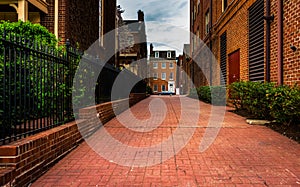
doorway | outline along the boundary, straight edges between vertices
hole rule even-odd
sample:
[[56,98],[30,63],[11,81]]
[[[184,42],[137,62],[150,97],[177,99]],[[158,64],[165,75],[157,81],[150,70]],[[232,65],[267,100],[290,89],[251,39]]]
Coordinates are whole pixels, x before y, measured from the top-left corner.
[[229,65],[229,84],[234,83],[232,82],[236,82],[240,80],[240,51],[238,50],[230,54],[229,55],[228,59]]

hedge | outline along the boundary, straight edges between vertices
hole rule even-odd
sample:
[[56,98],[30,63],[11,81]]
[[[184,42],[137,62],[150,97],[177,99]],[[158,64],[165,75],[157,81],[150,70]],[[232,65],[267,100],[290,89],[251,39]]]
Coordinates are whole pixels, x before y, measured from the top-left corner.
[[232,102],[237,110],[246,110],[250,114],[260,118],[272,120],[276,120],[278,122],[283,123],[287,125],[300,123],[300,88],[296,85],[292,87],[286,86],[277,86],[273,83],[268,83],[243,81],[232,83],[229,87],[229,96]]
[[190,91],[189,97],[198,99],[204,102],[209,103],[215,105],[225,105],[226,103],[226,88],[222,86],[203,86],[196,88],[192,88]]

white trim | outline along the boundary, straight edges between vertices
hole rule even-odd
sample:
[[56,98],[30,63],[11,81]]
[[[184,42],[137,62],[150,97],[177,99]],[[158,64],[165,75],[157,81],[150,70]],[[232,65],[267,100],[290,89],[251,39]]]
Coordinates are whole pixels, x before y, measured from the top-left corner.
[[171,58],[172,56],[171,52],[169,50],[167,53],[167,58]]
[[59,10],[59,3],[58,1],[60,0],[55,0],[54,15],[54,33],[57,39],[58,38],[59,38],[58,26],[59,24],[59,12],[58,14]]

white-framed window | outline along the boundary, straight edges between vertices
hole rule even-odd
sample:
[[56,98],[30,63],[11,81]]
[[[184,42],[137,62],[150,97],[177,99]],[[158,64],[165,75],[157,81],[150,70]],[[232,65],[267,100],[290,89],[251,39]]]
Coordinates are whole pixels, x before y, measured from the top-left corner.
[[206,34],[209,33],[209,29],[210,15],[209,10],[208,10],[205,15],[205,32]]
[[153,79],[156,80],[158,79],[158,73],[153,73]]
[[161,64],[161,68],[164,69],[166,69],[166,62],[162,62]]
[[157,62],[153,62],[153,69],[157,69],[158,67],[158,66]]
[[167,58],[171,58],[171,52],[169,50],[167,53]]
[[174,68],[173,62],[170,62],[169,64],[169,68],[172,69]]
[[155,53],[155,58],[159,58],[159,52],[157,50]]
[[154,84],[153,89],[154,92],[157,92],[158,90],[158,85]]
[[166,73],[164,71],[161,75],[161,79],[164,80],[166,80]]
[[197,5],[197,12],[199,15],[201,7],[200,2],[200,0],[198,0]]
[[222,11],[223,13],[226,9],[228,4],[227,5],[227,0],[222,0]]
[[166,86],[164,85],[162,85],[161,88],[162,91],[166,91]]
[[169,79],[172,80],[174,79],[174,75],[173,72],[170,72],[170,74]]

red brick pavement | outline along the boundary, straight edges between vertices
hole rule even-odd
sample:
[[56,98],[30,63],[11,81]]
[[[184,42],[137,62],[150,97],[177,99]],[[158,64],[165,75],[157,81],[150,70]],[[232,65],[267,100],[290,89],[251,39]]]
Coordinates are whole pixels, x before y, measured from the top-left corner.
[[[199,151],[200,143],[208,129],[218,129],[207,125],[211,112],[211,106],[200,101],[200,117],[196,124],[186,118],[181,127],[177,124],[183,115],[190,116],[194,109],[185,108],[189,113],[181,113],[182,106],[179,101],[179,97],[151,97],[130,108],[136,119],[144,120],[150,118],[149,103],[162,99],[166,105],[158,105],[157,112],[167,108],[165,116],[158,112],[152,114],[151,120],[140,123],[135,120],[124,126],[115,118],[108,123],[91,137],[91,141],[86,141],[64,158],[40,178],[32,184],[33,187],[48,186],[300,186],[300,145],[293,141],[265,127],[259,126],[251,126],[245,123],[245,119],[227,111],[219,132],[212,145],[203,152]],[[108,138],[107,133],[118,142],[127,147],[116,146],[112,140]],[[187,144],[175,154],[178,145],[188,140]],[[185,98],[186,102],[198,103],[198,101]],[[161,146],[157,151],[149,147],[157,145]],[[137,147],[142,149],[133,153],[130,150]],[[127,112],[120,115],[126,121]],[[155,123],[161,121],[162,116],[164,120],[158,127]],[[159,144],[170,140],[171,144]],[[185,137],[190,135],[191,130],[195,131],[191,137]],[[177,129],[178,135],[174,135]],[[94,145],[92,149],[89,145]]]

